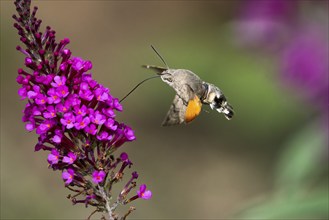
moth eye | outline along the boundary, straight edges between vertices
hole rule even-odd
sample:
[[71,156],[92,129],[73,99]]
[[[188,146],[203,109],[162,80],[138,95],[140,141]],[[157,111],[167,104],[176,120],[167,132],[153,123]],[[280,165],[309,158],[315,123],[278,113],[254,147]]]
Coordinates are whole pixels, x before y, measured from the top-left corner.
[[174,81],[170,78],[166,78],[166,81],[171,82],[172,82]]
[[225,102],[226,100],[227,99],[223,96],[219,96],[221,97],[215,97],[215,102],[221,104]]

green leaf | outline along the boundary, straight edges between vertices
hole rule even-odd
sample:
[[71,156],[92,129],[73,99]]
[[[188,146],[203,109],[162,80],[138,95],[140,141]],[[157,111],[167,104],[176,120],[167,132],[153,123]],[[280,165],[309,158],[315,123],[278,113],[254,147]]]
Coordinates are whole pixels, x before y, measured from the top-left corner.
[[327,166],[325,162],[325,158],[323,155],[327,146],[326,141],[326,135],[323,129],[319,128],[322,123],[315,123],[305,128],[298,133],[287,143],[284,151],[279,161],[277,169],[277,175],[276,179],[278,188],[285,193],[289,192],[292,193],[297,192],[306,187],[316,180],[320,173],[327,169]]
[[263,203],[257,207],[251,208],[239,215],[243,219],[254,219],[252,220],[260,219],[264,220],[269,219],[289,219],[293,218],[298,219],[328,219],[328,189],[323,189],[319,191],[301,199],[296,198],[290,199],[283,197],[277,198],[273,200]]

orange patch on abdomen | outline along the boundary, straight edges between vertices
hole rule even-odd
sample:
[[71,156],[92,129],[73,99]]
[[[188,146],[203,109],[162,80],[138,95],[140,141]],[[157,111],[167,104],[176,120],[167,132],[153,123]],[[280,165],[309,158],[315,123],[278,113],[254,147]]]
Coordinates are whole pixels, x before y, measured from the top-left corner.
[[192,98],[188,103],[187,108],[185,114],[185,122],[187,123],[193,120],[200,114],[201,110],[202,104],[198,96],[195,96],[193,100]]

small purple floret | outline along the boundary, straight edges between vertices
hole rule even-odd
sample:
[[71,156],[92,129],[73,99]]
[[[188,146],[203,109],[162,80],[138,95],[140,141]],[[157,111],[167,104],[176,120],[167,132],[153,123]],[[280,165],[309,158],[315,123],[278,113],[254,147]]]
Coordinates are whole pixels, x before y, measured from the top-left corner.
[[134,132],[130,127],[126,126],[124,131],[125,137],[128,139],[126,140],[132,141],[136,139],[135,134],[134,136]]
[[124,152],[122,153],[121,153],[120,157],[122,161],[124,161],[128,160],[128,154]]
[[57,164],[59,160],[59,157],[60,155],[58,151],[54,149],[55,150],[52,150],[50,154],[48,156],[48,160],[49,164],[54,165],[52,164]]
[[104,171],[100,170],[102,171],[94,171],[92,174],[92,178],[93,182],[97,184],[103,182],[105,175],[106,175]]
[[67,171],[63,171],[62,175],[62,179],[64,180],[67,185],[71,183],[73,181],[75,172],[74,171],[73,169],[69,168],[68,167]]
[[73,164],[74,162],[77,158],[77,157],[74,153],[70,152],[69,151],[68,155],[63,157],[63,162],[69,164]]
[[144,184],[142,184],[137,192],[138,197],[143,199],[147,200],[151,199],[152,195],[152,192],[150,190],[146,190],[146,185]]

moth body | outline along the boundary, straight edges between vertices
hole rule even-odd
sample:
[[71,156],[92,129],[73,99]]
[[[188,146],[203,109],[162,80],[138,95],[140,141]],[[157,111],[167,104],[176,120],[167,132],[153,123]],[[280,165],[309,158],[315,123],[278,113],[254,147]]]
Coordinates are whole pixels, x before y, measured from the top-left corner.
[[172,69],[161,67],[146,65],[145,68],[151,69],[156,71],[163,81],[175,90],[176,94],[172,104],[162,124],[164,126],[181,124],[182,123],[188,123],[197,117],[201,113],[202,104],[209,105],[213,109],[217,110],[219,113],[223,113],[226,118],[231,119],[234,114],[232,106],[227,101],[226,97],[220,89],[212,84],[205,82],[198,76],[189,70],[183,69]]

